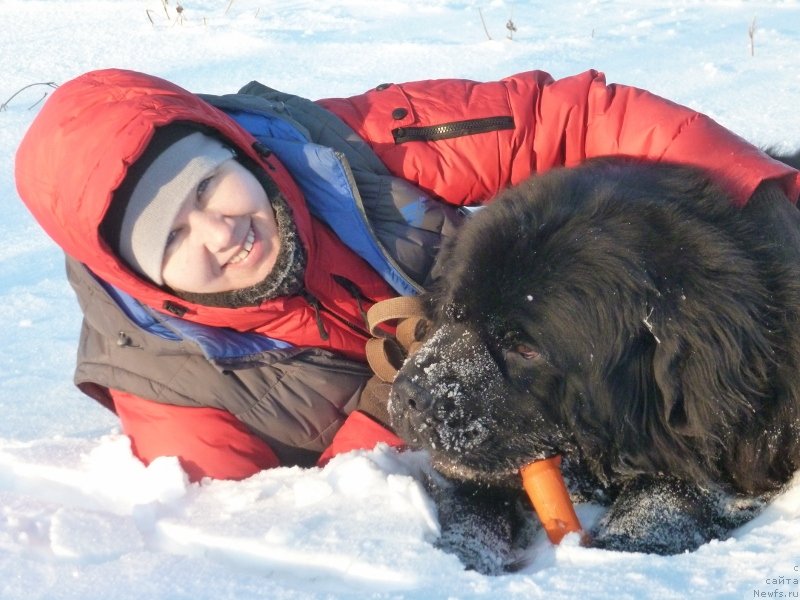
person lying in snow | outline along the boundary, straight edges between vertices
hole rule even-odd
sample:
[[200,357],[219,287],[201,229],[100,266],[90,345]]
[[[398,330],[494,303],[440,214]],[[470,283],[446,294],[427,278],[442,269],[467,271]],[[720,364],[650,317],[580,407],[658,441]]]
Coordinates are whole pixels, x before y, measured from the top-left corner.
[[272,466],[321,464],[339,452],[402,442],[386,426],[385,395],[373,393],[365,357],[365,312],[374,302],[421,291],[429,285],[439,246],[463,219],[459,207],[490,202],[502,189],[555,166],[572,166],[592,157],[615,154],[704,167],[738,202],[745,203],[765,180],[776,180],[793,202],[800,192],[799,173],[774,160],[703,115],[636,88],[609,84],[595,70],[557,80],[537,70],[486,83],[453,79],[382,85],[357,96],[311,101],[252,82],[233,95],[197,95],[152,75],[112,69],[87,73],[61,86],[44,105],[21,143],[16,158],[17,191],[41,225],[67,255],[67,271],[84,315],[74,380],[81,390],[117,414],[136,454],[145,464],[163,455],[178,456],[190,478],[241,479]]

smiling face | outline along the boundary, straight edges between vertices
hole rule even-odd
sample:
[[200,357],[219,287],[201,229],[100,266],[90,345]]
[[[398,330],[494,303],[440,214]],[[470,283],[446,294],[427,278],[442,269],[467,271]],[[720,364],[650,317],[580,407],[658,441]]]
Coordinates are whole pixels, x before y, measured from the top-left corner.
[[232,157],[221,164],[197,185],[196,192],[185,199],[173,222],[165,250],[162,266],[162,276],[164,283],[174,290],[196,293],[214,293],[243,289],[263,281],[273,269],[280,247],[275,216],[264,188],[252,173]]

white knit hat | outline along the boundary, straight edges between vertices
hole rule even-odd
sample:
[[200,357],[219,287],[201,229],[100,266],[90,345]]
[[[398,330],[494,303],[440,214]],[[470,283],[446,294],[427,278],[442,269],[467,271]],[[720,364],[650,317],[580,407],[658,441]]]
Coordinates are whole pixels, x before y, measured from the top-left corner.
[[233,151],[219,141],[196,130],[170,144],[157,155],[138,178],[126,204],[119,229],[117,249],[121,258],[132,268],[158,285],[163,285],[162,266],[167,241],[175,219],[187,199],[196,195],[198,185],[223,163],[234,156]]

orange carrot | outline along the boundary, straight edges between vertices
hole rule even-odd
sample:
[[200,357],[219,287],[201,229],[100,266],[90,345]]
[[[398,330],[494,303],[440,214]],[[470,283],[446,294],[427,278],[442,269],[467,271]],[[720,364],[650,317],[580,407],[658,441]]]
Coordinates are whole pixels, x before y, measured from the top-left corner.
[[545,459],[535,461],[523,467],[520,471],[524,488],[552,544],[558,544],[568,532],[581,532],[582,528],[576,514],[560,470],[561,459],[559,455]]

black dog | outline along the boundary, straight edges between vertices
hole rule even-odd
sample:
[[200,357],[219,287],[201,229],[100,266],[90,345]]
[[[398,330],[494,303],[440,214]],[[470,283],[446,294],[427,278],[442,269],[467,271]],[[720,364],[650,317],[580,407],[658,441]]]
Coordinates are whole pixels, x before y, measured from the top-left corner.
[[436,469],[452,479],[518,489],[518,469],[530,461],[559,454],[574,491],[612,504],[590,537],[598,547],[666,554],[682,552],[728,532],[754,514],[741,507],[758,505],[782,488],[800,466],[800,211],[767,185],[741,210],[697,171],[684,167],[609,159],[547,173],[509,191],[466,223],[447,252],[439,287],[427,298],[430,326],[421,349],[406,362],[395,381],[390,402],[391,421],[400,435],[430,452]]

